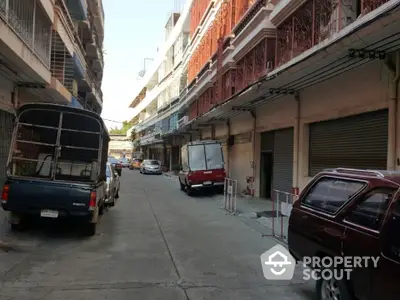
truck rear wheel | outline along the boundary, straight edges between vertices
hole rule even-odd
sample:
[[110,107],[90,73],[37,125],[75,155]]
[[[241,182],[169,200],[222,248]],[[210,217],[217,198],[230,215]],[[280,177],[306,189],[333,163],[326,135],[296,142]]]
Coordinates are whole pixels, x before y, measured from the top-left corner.
[[98,223],[88,223],[86,226],[85,231],[85,235],[88,236],[94,236],[96,234],[97,224]]

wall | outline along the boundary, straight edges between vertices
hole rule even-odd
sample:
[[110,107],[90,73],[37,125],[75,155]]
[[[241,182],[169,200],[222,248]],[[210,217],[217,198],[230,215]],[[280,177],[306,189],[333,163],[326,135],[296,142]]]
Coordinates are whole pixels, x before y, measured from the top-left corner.
[[[259,197],[260,157],[260,136],[261,132],[290,127],[294,127],[293,184],[301,189],[312,179],[308,175],[308,123],[343,117],[381,109],[388,107],[388,75],[382,61],[376,61],[369,64],[303,90],[299,92],[300,102],[298,106],[294,95],[287,96],[261,106],[256,109],[255,157],[255,195]],[[240,187],[244,188],[245,176],[252,176],[252,169],[250,165],[252,153],[252,143],[233,146],[229,154],[231,170],[231,177],[238,180]],[[231,134],[236,134],[252,130],[253,121],[249,113],[244,113],[239,117],[231,119]],[[400,111],[396,119],[398,128],[397,139],[400,139]],[[397,142],[397,152],[400,156],[400,142]],[[297,120],[298,112],[300,119],[297,127]],[[297,136],[299,140],[299,145],[296,144]],[[299,157],[297,163],[297,152]]]
[[296,115],[296,102],[293,95],[290,95],[265,104],[256,109],[256,122],[255,145],[255,156],[254,175],[255,180],[254,185],[255,191],[255,196],[260,196],[260,177],[261,169],[260,171],[261,149],[261,133],[263,132],[286,128],[294,126]]
[[[236,144],[229,148],[228,159],[229,157],[229,177],[238,181],[238,194],[246,187],[246,176],[253,176],[253,169],[251,166],[251,161],[253,161],[253,146],[252,142],[248,142],[250,143]],[[253,119],[250,113],[245,113],[230,119],[230,134],[235,135],[252,131],[254,126]]]
[[299,159],[299,188],[302,189],[311,179],[308,175],[308,124],[313,122],[343,117],[381,109],[388,107],[388,75],[382,61],[378,60],[369,64],[327,81],[311,87],[300,92],[300,109],[299,148],[300,152]]
[[12,134],[13,126],[13,110],[11,102],[11,94],[13,87],[13,83],[0,75],[0,189],[4,181],[6,176],[5,169],[8,158],[9,150],[11,143]]

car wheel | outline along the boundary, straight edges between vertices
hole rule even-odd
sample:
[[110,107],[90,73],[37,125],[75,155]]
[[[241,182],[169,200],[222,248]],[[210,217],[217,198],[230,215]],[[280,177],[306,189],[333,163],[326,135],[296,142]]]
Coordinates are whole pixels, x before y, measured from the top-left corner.
[[185,185],[181,183],[180,179],[179,178],[180,189],[181,191],[185,191]]
[[117,198],[118,200],[119,196],[119,190],[117,190],[117,192],[115,196],[115,198]]
[[333,279],[335,278],[329,279],[322,279],[322,278],[316,281],[316,296],[317,300],[333,300],[337,299],[346,300],[353,300],[353,298],[350,291],[346,279],[339,280]]
[[194,192],[194,191],[190,186],[186,186],[186,192],[188,196],[193,196]]

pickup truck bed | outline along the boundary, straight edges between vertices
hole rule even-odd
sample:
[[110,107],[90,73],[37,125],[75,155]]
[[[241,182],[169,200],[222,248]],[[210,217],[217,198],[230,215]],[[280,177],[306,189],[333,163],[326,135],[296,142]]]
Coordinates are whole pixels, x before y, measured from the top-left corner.
[[75,183],[34,180],[9,179],[6,183],[9,187],[8,196],[8,200],[2,204],[4,210],[23,215],[32,215],[40,216],[42,210],[53,210],[58,211],[58,218],[69,217],[82,217],[91,218],[94,212],[89,208],[91,193],[92,191],[96,192],[96,205],[100,205],[98,199],[102,199],[101,184],[96,186],[91,183]]

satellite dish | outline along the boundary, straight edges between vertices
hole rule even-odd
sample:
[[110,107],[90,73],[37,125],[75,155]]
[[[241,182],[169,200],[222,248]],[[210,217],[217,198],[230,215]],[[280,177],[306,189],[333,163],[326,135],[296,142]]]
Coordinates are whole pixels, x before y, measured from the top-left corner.
[[140,77],[144,77],[145,73],[145,70],[141,70],[138,74]]

